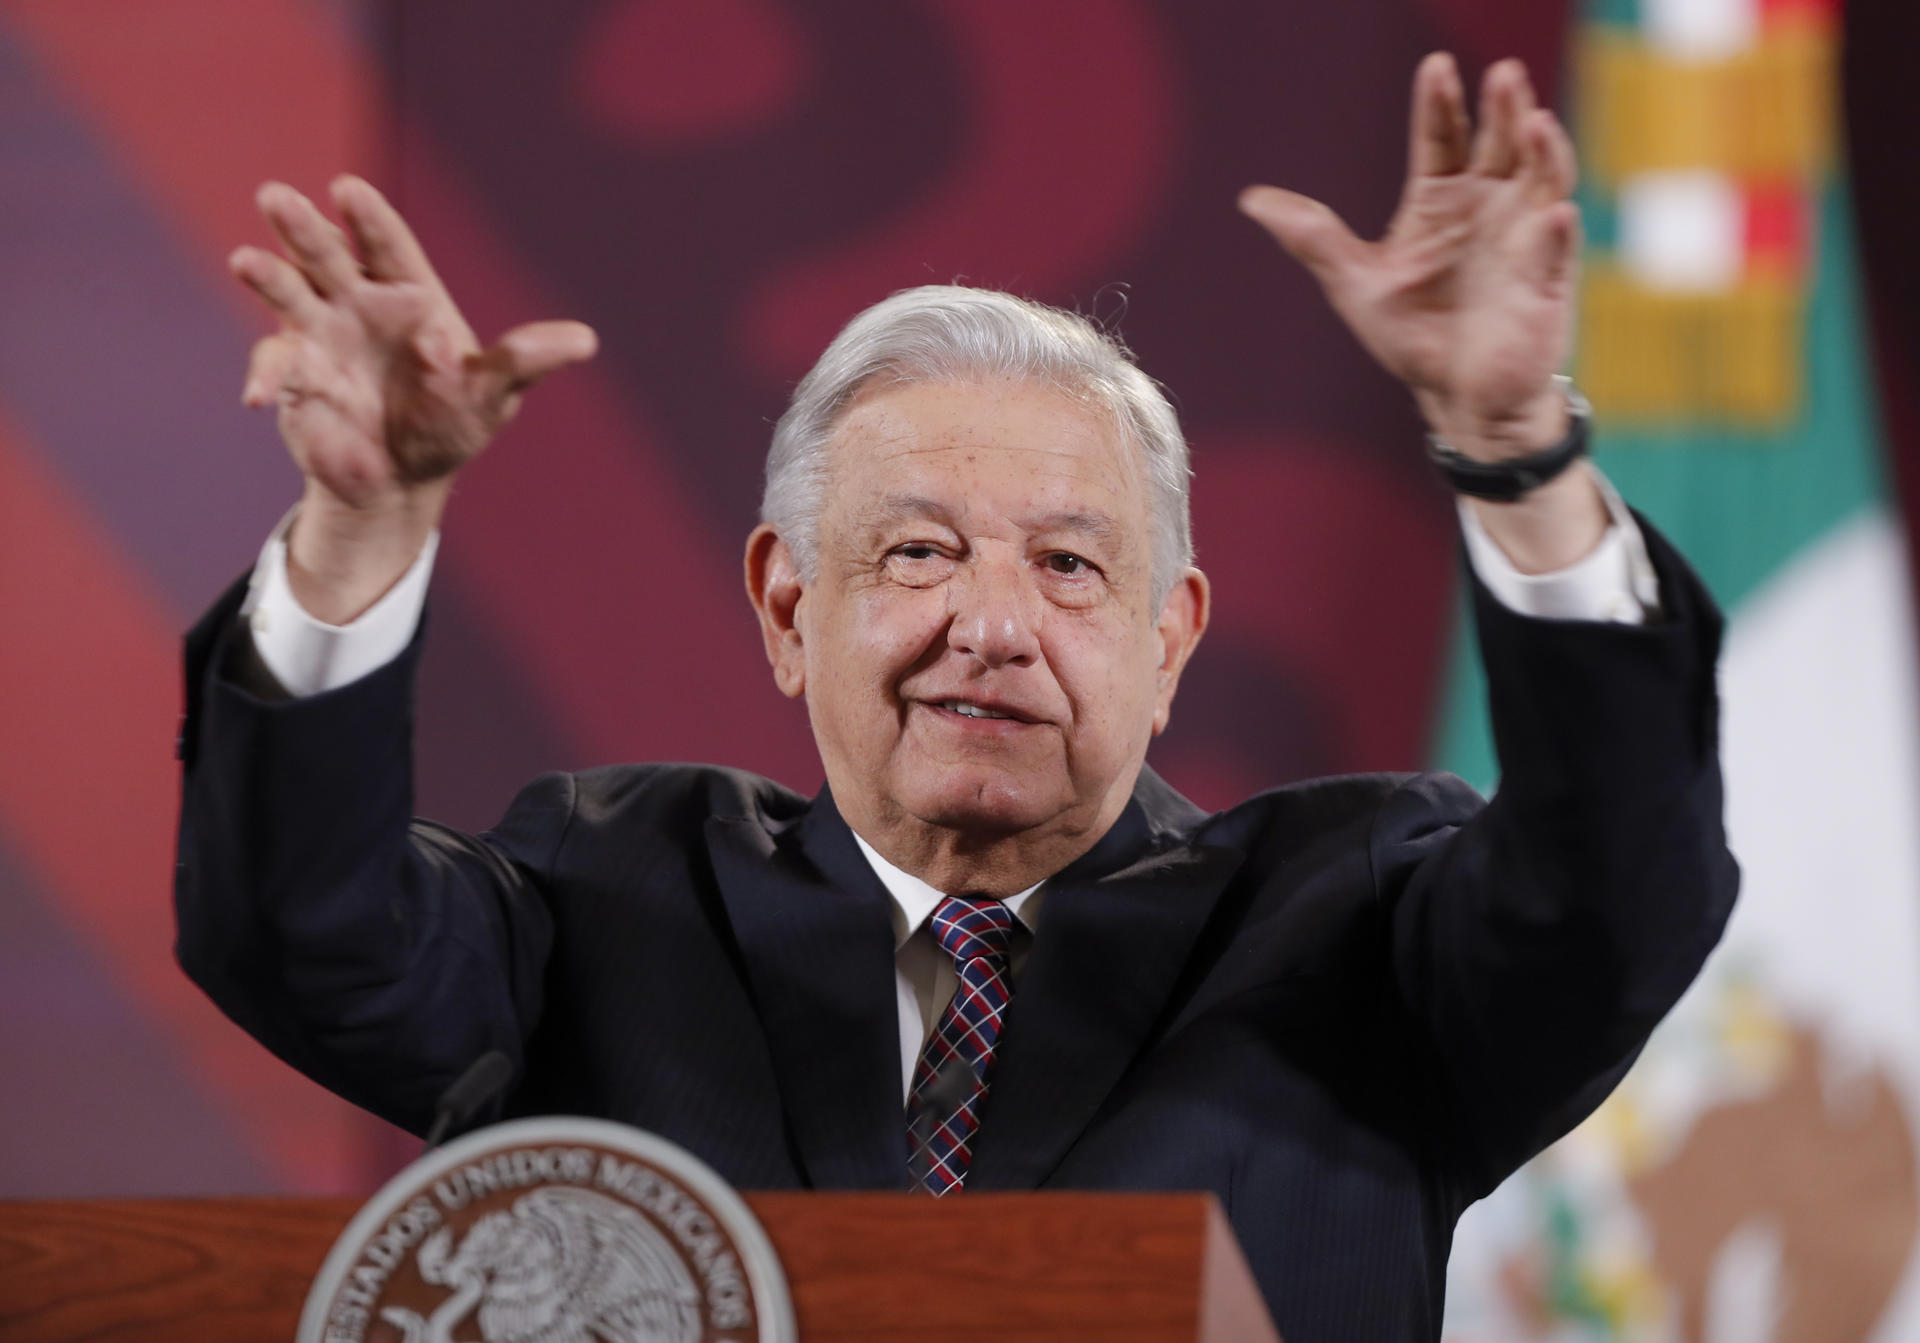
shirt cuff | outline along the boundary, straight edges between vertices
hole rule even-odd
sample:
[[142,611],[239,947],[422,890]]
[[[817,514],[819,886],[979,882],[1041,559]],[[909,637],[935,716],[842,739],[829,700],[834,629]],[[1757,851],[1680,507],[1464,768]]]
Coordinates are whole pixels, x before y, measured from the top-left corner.
[[286,537],[298,508],[286,515],[267,540],[254,569],[241,610],[262,665],[289,695],[300,698],[340,688],[382,667],[403,653],[418,628],[439,539],[437,530],[430,535],[412,566],[373,606],[346,625],[329,625],[314,618],[298,603],[287,578]]
[[1517,614],[1541,618],[1643,624],[1660,616],[1659,585],[1639,526],[1614,487],[1597,469],[1591,468],[1612,521],[1599,543],[1587,556],[1564,568],[1535,576],[1518,572],[1463,499],[1457,503],[1470,563],[1483,585],[1504,605]]

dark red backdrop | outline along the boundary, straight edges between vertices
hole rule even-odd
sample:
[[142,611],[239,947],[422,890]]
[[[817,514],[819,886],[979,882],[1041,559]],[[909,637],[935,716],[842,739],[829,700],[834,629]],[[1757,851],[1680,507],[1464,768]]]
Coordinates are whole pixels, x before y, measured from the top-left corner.
[[[1452,46],[1473,73],[1492,56],[1518,52],[1555,86],[1564,8],[1535,0],[1359,0],[1343,5],[1067,0],[364,0],[8,0],[0,5],[0,293],[0,601],[15,637],[0,649],[0,1031],[0,1194],[366,1187],[408,1148],[268,1060],[185,987],[166,956],[175,632],[246,564],[296,487],[268,424],[235,406],[245,346],[260,326],[220,271],[227,247],[260,234],[247,200],[269,174],[317,191],[331,171],[357,167],[393,191],[482,329],[541,315],[579,315],[602,331],[603,357],[551,384],[462,484],[444,546],[420,716],[421,810],[483,826],[534,771],[622,757],[693,758],[752,766],[808,790],[819,781],[802,712],[773,691],[738,583],[739,545],[755,514],[764,441],[793,380],[841,321],[892,288],[953,277],[1012,289],[1110,318],[1176,396],[1194,445],[1199,557],[1216,582],[1218,617],[1154,761],[1208,803],[1302,774],[1422,762],[1452,617],[1453,537],[1448,502],[1425,474],[1408,400],[1350,344],[1306,280],[1231,208],[1242,184],[1267,179],[1324,196],[1367,231],[1383,223],[1402,171],[1406,84],[1420,53]],[[1862,184],[1869,260],[1913,294],[1905,173]],[[1855,63],[1855,104],[1884,129],[1905,103],[1895,58]],[[1920,359],[1911,300],[1882,312],[1893,367]],[[1855,150],[1864,169],[1907,151],[1904,137],[1876,135]],[[1884,53],[1906,16],[1856,5]]]

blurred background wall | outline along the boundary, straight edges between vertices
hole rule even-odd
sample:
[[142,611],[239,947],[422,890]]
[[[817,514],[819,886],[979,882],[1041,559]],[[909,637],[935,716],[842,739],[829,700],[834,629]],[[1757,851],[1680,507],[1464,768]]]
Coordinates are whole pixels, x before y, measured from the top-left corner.
[[[317,194],[337,170],[365,173],[400,204],[482,335],[531,316],[579,316],[602,332],[600,359],[554,380],[463,480],[441,554],[420,706],[418,809],[478,829],[536,772],[622,758],[690,758],[753,767],[809,792],[820,782],[803,715],[773,691],[736,576],[768,430],[793,382],[846,317],[899,286],[955,279],[1009,288],[1110,320],[1174,395],[1194,445],[1199,558],[1216,582],[1217,619],[1153,763],[1206,805],[1307,774],[1445,763],[1491,786],[1469,657],[1456,656],[1455,528],[1406,397],[1353,346],[1305,277],[1231,207],[1240,186],[1264,179],[1323,197],[1369,234],[1383,226],[1403,172],[1407,82],[1422,52],[1450,47],[1469,70],[1514,53],[1583,132],[1595,277],[1614,276],[1583,328],[1582,375],[1623,428],[1606,466],[1686,546],[1730,604],[1763,590],[1793,547],[1764,547],[1798,498],[1829,501],[1806,534],[1878,507],[1897,611],[1871,607],[1900,707],[1869,723],[1912,755],[1905,531],[1920,490],[1920,312],[1907,62],[1917,22],[1893,4],[1768,0],[1356,0],[1340,5],[1161,0],[3,0],[0,31],[0,1196],[369,1190],[415,1145],[294,1076],[222,1020],[172,966],[169,905],[180,631],[250,560],[298,488],[269,420],[237,406],[246,349],[265,326],[222,263],[234,244],[266,239],[250,195],[269,176]],[[1609,1137],[1613,1234],[1581,1237],[1577,1174],[1547,1172],[1464,1236],[1455,1334],[1470,1339],[1698,1336],[1708,1281],[1746,1217],[1668,1235]],[[1757,157],[1720,164],[1741,186],[1733,268],[1662,297],[1621,241],[1628,170],[1671,130],[1680,169],[1724,150],[1753,86],[1794,94]],[[1885,1272],[1847,1288],[1856,1323],[1787,1337],[1868,1337],[1910,1277],[1920,1014],[1901,989],[1856,1004],[1866,1069],[1884,1034],[1898,1133],[1873,1166]],[[1764,326],[1790,345],[1764,356],[1795,372],[1784,400],[1661,402],[1662,378],[1617,356],[1655,337],[1685,351]],[[1803,1019],[1790,992],[1754,1008],[1768,1052],[1740,1095],[1789,1087]],[[1694,1090],[1649,1143],[1672,1156],[1727,1098]],[[1920,934],[1904,916],[1863,931],[1920,971]],[[1794,779],[1841,797],[1855,780],[1825,757]],[[1783,1232],[1748,1256],[1777,1280],[1796,1262]],[[1875,826],[1911,829],[1900,788],[1881,791]],[[1911,872],[1879,862],[1881,881],[1920,912]],[[1832,841],[1813,827],[1775,839],[1813,854]],[[1644,114],[1596,148],[1610,107]],[[1758,283],[1765,318],[1723,312]],[[1856,666],[1842,627],[1831,664]]]

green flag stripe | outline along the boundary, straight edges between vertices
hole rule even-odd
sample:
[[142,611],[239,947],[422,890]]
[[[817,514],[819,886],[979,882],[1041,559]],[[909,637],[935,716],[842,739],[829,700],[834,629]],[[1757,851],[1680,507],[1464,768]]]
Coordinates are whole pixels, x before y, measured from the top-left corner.
[[[1597,425],[1596,461],[1630,501],[1687,554],[1721,604],[1737,616],[1738,605],[1803,547],[1854,513],[1887,497],[1870,355],[1864,339],[1850,209],[1843,189],[1833,185],[1823,193],[1805,340],[1805,399],[1798,423],[1781,433],[1614,430]],[[1435,763],[1481,786],[1492,785],[1497,773],[1484,708],[1484,680],[1463,613],[1457,625],[1434,756]]]

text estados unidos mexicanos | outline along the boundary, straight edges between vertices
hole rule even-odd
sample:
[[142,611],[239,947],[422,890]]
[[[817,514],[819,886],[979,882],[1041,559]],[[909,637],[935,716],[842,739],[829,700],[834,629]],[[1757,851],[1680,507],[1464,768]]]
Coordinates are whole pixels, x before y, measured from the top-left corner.
[[333,1299],[327,1321],[325,1343],[360,1343],[370,1322],[369,1313],[390,1276],[424,1238],[445,1222],[445,1213],[459,1211],[476,1198],[535,1185],[590,1184],[621,1198],[648,1214],[671,1234],[702,1277],[712,1325],[719,1329],[742,1328],[750,1322],[750,1294],[738,1258],[703,1206],[650,1167],[588,1148],[555,1148],[502,1151],[451,1171],[431,1185],[432,1199],[418,1195],[392,1216],[367,1243]]

